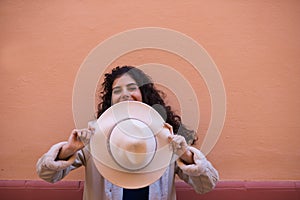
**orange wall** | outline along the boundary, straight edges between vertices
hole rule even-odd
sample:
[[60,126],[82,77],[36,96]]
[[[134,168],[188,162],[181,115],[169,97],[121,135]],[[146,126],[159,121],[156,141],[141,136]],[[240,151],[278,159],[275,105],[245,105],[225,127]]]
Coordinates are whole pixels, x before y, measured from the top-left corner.
[[[95,46],[114,34],[133,28],[153,26],[172,29],[190,36],[206,49],[217,65],[223,78],[227,97],[227,117],[222,134],[213,150],[208,156],[220,173],[221,180],[300,180],[300,127],[299,123],[300,119],[300,38],[300,2],[296,0],[269,0],[265,1],[257,0],[251,1],[235,0],[223,1],[219,0],[207,1],[141,1],[131,0],[126,3],[103,1],[39,1],[1,0],[0,5],[0,90],[1,94],[0,103],[1,142],[0,147],[0,179],[39,179],[35,173],[35,162],[54,143],[67,139],[70,132],[74,127],[72,112],[72,91],[76,73],[84,59]],[[130,53],[119,58],[111,65],[124,64],[139,64],[153,62],[166,64],[175,68],[188,78],[200,99],[201,113],[201,121],[198,133],[202,140],[209,122],[210,112],[209,98],[202,80],[196,80],[189,64],[176,56],[156,50],[144,50]],[[68,175],[69,180],[83,179],[83,169]],[[196,145],[201,146],[201,140]]]

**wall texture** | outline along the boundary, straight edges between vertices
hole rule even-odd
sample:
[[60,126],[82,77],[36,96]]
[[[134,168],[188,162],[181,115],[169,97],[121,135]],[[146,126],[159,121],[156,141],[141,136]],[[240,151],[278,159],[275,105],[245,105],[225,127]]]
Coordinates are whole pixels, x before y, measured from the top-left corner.
[[[202,45],[210,55],[218,67],[223,79],[227,96],[227,112],[225,125],[220,138],[208,157],[219,171],[222,180],[300,180],[300,127],[299,123],[300,119],[300,38],[300,2],[296,0],[257,0],[251,1],[235,0],[223,1],[219,0],[205,1],[141,1],[131,0],[126,3],[119,1],[41,1],[1,0],[0,5],[0,94],[0,123],[1,127],[0,158],[0,179],[38,179],[34,169],[36,161],[52,144],[67,139],[74,126],[72,114],[72,90],[77,71],[84,59],[95,46],[109,37],[120,32],[135,28],[154,26],[172,29],[184,33]],[[132,52],[117,59],[110,67],[125,64],[137,65],[151,62],[162,63],[173,67],[183,74],[196,91],[201,109],[201,122],[198,130],[199,138],[196,146],[201,146],[201,142],[206,132],[210,118],[210,106],[209,97],[202,79],[195,78],[191,65],[184,60],[169,53],[151,49]],[[83,169],[71,173],[67,180],[83,180]],[[170,94],[169,101],[176,108],[177,103]]]

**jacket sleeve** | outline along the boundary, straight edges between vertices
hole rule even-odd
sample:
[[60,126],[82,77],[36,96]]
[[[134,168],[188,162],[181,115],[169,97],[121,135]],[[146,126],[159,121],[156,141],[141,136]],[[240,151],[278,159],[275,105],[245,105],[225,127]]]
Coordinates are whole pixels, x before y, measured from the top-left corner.
[[215,187],[218,180],[219,180],[219,176],[217,171],[212,165],[205,157],[200,150],[197,149],[193,147],[189,147],[190,150],[193,154],[194,164],[188,164],[190,165],[184,164],[179,158],[176,162],[176,172],[180,178],[193,187],[196,192],[202,194],[206,193],[210,191]]
[[59,152],[63,145],[67,143],[68,142],[62,142],[52,146],[49,151],[42,156],[38,161],[36,165],[36,168],[38,176],[44,180],[51,183],[54,183],[62,179],[72,170],[77,168],[81,166],[83,162],[83,155],[81,151],[78,152],[73,155],[67,160],[56,160],[57,157]]

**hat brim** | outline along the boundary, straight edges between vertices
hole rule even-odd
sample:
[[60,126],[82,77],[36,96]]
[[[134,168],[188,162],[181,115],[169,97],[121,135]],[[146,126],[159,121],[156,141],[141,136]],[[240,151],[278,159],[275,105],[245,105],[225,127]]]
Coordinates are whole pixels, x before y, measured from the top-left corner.
[[[168,128],[163,127],[165,122],[158,112],[148,105],[137,101],[123,101],[112,106],[108,109],[98,118],[97,122],[98,128],[91,140],[90,144],[92,157],[96,167],[101,175],[112,183],[118,186],[131,189],[143,187],[149,185],[159,179],[163,174],[169,165],[173,156],[173,152],[169,145],[168,136],[171,134]],[[143,122],[151,129],[156,141],[156,151],[152,160],[147,166],[141,169],[132,171],[123,168],[117,163],[115,161],[109,152],[108,143],[109,136],[113,128],[120,122],[127,119],[137,119]]]

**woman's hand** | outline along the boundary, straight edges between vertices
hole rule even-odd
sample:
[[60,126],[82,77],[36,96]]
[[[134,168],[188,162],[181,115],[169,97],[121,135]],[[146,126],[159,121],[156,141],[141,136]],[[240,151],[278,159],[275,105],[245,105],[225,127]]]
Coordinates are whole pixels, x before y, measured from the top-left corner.
[[88,144],[89,144],[90,139],[93,133],[93,131],[89,129],[74,129],[71,134],[68,140],[68,144],[67,144],[70,150],[74,150],[74,152],[75,152],[82,149],[83,148]]
[[167,123],[165,123],[165,127],[166,127],[170,130],[171,134],[171,135],[168,136],[168,139],[172,147],[175,154],[179,156],[181,160],[188,164],[192,164],[194,163],[193,158],[193,153],[190,151],[186,141],[184,137],[180,135],[174,135],[173,132],[173,127]]
[[95,127],[94,122],[90,122],[88,128],[84,129],[75,129],[72,131],[70,136],[68,140],[68,143],[63,146],[60,151],[58,157],[58,159],[63,160],[68,158],[78,151],[79,150],[83,149],[85,146],[89,144],[91,138],[95,131]]

